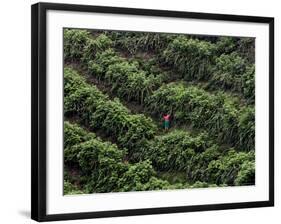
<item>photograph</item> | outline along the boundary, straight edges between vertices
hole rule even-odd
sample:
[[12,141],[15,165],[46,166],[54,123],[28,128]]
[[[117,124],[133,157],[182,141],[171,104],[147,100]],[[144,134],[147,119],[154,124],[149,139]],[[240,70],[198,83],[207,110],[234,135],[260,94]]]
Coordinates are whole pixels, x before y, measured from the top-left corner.
[[63,195],[70,195],[121,192],[152,191],[170,191],[182,189],[207,188],[225,188],[255,185],[255,81],[256,37],[207,35],[192,33],[170,33],[116,30],[85,29],[63,27],[63,34],[63,188]]
[[38,3],[31,6],[31,118],[31,218],[37,221],[50,221],[192,212],[264,207],[274,207],[274,18],[249,13],[235,14],[194,11],[173,11],[170,6],[165,10],[160,9],[55,3]]

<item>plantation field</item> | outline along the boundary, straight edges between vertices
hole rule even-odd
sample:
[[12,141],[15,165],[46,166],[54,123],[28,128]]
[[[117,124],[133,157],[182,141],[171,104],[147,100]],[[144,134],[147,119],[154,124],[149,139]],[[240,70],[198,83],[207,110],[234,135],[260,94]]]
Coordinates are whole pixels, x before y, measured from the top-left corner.
[[[255,42],[253,38],[226,37],[131,32],[101,31],[74,29],[64,29],[64,36],[64,194],[76,194],[154,190],[255,185]],[[165,130],[163,123],[163,116],[170,114],[170,126]]]

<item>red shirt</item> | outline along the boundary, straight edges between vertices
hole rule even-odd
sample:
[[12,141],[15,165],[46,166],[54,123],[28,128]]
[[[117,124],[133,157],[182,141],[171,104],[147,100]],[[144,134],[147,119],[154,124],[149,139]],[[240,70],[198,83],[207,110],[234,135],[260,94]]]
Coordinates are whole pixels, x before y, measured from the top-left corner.
[[165,115],[167,116],[164,115],[163,117],[165,121],[169,121],[170,117],[170,115]]

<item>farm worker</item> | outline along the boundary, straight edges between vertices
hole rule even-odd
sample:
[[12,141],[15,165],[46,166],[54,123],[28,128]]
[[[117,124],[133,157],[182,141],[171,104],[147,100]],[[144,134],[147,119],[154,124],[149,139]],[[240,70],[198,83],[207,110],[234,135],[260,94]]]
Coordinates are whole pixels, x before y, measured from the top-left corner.
[[167,130],[169,129],[170,125],[170,116],[171,115],[167,114],[163,116],[164,122],[164,129]]

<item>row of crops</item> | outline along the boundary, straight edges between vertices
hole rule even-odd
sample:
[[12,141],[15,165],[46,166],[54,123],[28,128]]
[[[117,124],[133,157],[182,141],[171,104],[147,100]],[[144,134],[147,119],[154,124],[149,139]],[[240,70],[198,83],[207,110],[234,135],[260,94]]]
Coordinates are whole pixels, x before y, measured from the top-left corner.
[[[94,32],[76,29],[64,29],[64,58],[67,65],[64,70],[64,110],[66,122],[64,124],[64,134],[65,179],[64,188],[65,194],[171,189],[206,187],[215,186],[250,185],[255,183],[255,121],[254,98],[254,63],[252,38],[202,37],[166,34],[153,34],[125,32]],[[159,122],[164,113],[171,114],[173,128],[167,132],[162,131]],[[137,113],[130,110],[130,104],[137,105],[142,111]],[[101,86],[107,86],[101,91]]]
[[175,70],[176,76],[188,81],[193,80],[207,80],[210,89],[224,89],[237,92],[250,103],[254,103],[254,85],[255,81],[254,76],[255,70],[254,65],[253,42],[253,38],[243,38],[221,37],[215,44],[209,41],[196,39],[184,35],[164,34],[147,34],[132,32],[104,32],[96,38],[93,38],[89,31],[82,30],[65,30],[64,35],[65,44],[64,45],[65,58],[73,60],[81,60],[86,63],[91,62],[95,57],[97,52],[101,52],[111,47],[120,48],[130,54],[133,54],[138,51],[151,51],[155,53],[154,60]]
[[[106,141],[103,141],[92,132],[88,132],[80,127],[76,124],[65,122],[64,127],[65,134],[64,141],[65,146],[64,153],[66,165],[79,168],[79,178],[71,176],[69,176],[69,173],[65,172],[65,178],[64,189],[66,194],[75,194],[99,192],[109,192],[132,191],[150,190],[171,189],[178,189],[188,187],[190,188],[210,186],[218,186],[214,184],[210,185],[204,182],[197,181],[193,184],[188,184],[176,183],[172,184],[165,180],[159,178],[155,169],[154,169],[150,160],[146,160],[135,163],[129,163],[123,158],[126,158],[126,150],[120,150],[116,145]],[[84,187],[77,188],[77,186],[71,183],[73,181]],[[239,173],[238,181],[245,177]]]
[[83,123],[93,129],[101,129],[105,135],[109,135],[123,147],[133,150],[138,144],[142,144],[140,141],[144,139],[151,139],[154,135],[156,131],[156,127],[151,119],[141,114],[131,114],[127,108],[121,104],[118,99],[110,100],[108,96],[99,91],[97,87],[86,83],[85,79],[72,69],[66,68],[64,71],[64,109],[66,116],[77,115],[81,121]]
[[[91,132],[86,131],[77,125],[65,122],[64,126],[65,130],[64,147],[65,165],[69,167],[76,167],[79,171],[79,189],[70,183],[78,183],[66,172],[65,193],[70,194],[83,193],[138,190],[173,189],[189,187],[198,187],[222,185],[232,185],[251,184],[254,178],[254,151],[244,152],[238,152],[233,149],[222,151],[219,146],[213,143],[205,132],[195,136],[185,131],[175,130],[160,136],[156,136],[156,126],[151,119],[141,114],[137,115],[131,114],[129,110],[121,104],[118,99],[110,100],[108,96],[99,91],[96,86],[87,83],[85,79],[73,69],[65,68],[64,74],[65,114],[67,118],[75,115],[80,125],[86,126]],[[184,183],[170,183],[166,180],[161,179],[157,173],[162,172],[172,172],[184,173]],[[98,137],[93,133],[103,131],[105,137],[110,137],[111,142],[105,141]]]
[[254,38],[218,37],[199,37],[193,38],[192,35],[158,34],[147,34],[132,32],[106,32],[109,37],[113,40],[116,47],[124,50],[133,55],[140,50],[151,51],[155,54],[156,61],[161,64],[172,68],[179,77],[189,81],[193,80],[204,81],[208,81],[208,89],[223,89],[240,93],[242,97],[246,99],[250,103],[254,103],[254,89],[255,81],[254,77],[255,69],[254,64],[255,60],[254,51]]
[[[80,57],[82,62],[89,74],[108,84],[112,93],[128,102],[135,101],[144,106],[144,110],[152,116],[160,116],[164,113],[169,113],[173,114],[173,121],[176,123],[189,124],[196,128],[202,128],[209,131],[219,142],[229,144],[243,150],[250,150],[254,148],[255,130],[255,111],[252,105],[241,106],[238,101],[228,97],[223,92],[218,92],[213,94],[198,87],[179,82],[164,84],[167,79],[167,74],[157,73],[150,73],[142,69],[137,60],[127,60],[119,55],[113,48],[113,41],[103,33],[94,39],[88,31],[67,30],[65,38],[65,57],[70,60],[79,60]],[[198,48],[203,48],[200,44],[207,42],[196,40],[199,44]],[[185,69],[190,67],[186,64]],[[76,46],[75,47],[75,43],[80,43]],[[194,55],[189,57],[195,58]],[[192,72],[195,69],[191,68]]]
[[123,161],[126,154],[126,150],[120,150],[116,145],[109,142],[103,141],[93,133],[87,132],[76,124],[65,122],[64,125],[64,147],[65,145],[64,154],[66,164],[72,164],[72,166],[78,166],[82,176],[84,177],[79,179],[79,181],[83,186],[82,190],[74,186],[67,179],[64,186],[66,193],[70,194],[100,192],[106,192],[140,190],[148,190],[167,189],[177,187],[169,185],[168,181],[161,180],[156,177],[156,173],[149,160],[144,161],[132,164]]

